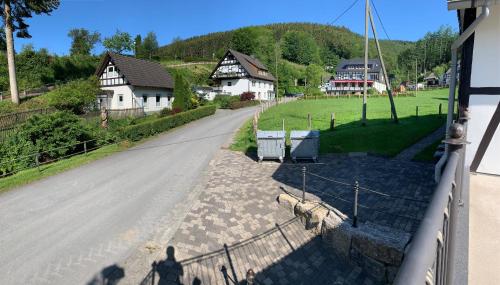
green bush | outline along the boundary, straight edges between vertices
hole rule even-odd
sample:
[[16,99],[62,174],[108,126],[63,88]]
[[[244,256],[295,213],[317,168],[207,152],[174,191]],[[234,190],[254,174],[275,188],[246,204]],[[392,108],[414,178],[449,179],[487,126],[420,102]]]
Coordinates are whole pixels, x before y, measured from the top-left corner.
[[0,175],[5,175],[9,173],[12,173],[31,166],[35,164],[35,156],[32,154],[37,153],[37,150],[33,143],[20,133],[18,133],[8,138],[0,144]]
[[246,107],[255,106],[259,104],[259,101],[251,100],[249,101],[240,101],[230,102],[229,107],[230,109],[235,110],[233,109],[238,109]]
[[77,114],[84,114],[85,109],[93,107],[97,101],[96,96],[100,91],[99,84],[96,77],[92,77],[86,80],[80,80],[72,81],[66,84],[56,88],[56,89],[46,94],[49,105],[59,110],[67,110]]
[[0,102],[0,114],[4,114],[16,112],[17,108],[16,108],[17,106],[10,100],[3,100],[1,101]]
[[174,100],[172,106],[174,108],[180,109],[180,110],[184,111],[188,110],[192,107],[192,103],[194,102],[191,101],[192,95],[189,87],[189,83],[179,74],[176,74],[174,80],[175,80],[174,85],[175,85],[174,92]]
[[236,96],[226,95],[216,95],[214,99],[214,102],[219,108],[224,109],[229,109],[232,102],[238,102],[240,101],[240,97]]
[[[74,153],[83,149],[83,145],[76,145],[77,143],[93,139],[90,130],[82,124],[81,119],[77,116],[68,112],[55,112],[47,115],[35,115],[28,119],[24,125],[20,129],[20,135],[30,142],[36,147],[36,151],[42,153],[41,158],[42,161],[59,158],[59,157]],[[87,146],[92,148],[92,143]]]
[[173,115],[167,117],[161,118],[151,121],[131,126],[124,127],[121,131],[122,138],[127,139],[134,141],[157,134],[182,125],[201,118],[214,114],[216,110],[216,106],[206,106]]

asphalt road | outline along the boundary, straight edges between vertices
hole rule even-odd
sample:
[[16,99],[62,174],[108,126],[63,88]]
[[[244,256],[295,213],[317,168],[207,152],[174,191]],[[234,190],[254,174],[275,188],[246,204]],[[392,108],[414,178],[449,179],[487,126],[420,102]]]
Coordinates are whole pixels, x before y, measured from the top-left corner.
[[235,111],[219,111],[213,116],[194,122],[153,139],[137,147],[0,195],[0,284],[91,284],[93,276],[104,269],[125,259],[140,245],[146,241],[161,227],[167,229],[174,226],[174,214],[178,216],[183,214],[171,212],[179,205],[189,205],[189,195],[195,185],[202,177],[203,171],[217,150],[229,140],[232,134],[246,119],[250,118],[255,109],[248,108]]

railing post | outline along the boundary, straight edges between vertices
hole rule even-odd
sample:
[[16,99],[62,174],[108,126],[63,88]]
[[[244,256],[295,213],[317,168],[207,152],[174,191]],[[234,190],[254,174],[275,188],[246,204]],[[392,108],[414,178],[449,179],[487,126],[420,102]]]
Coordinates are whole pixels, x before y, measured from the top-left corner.
[[302,199],[302,203],[305,203],[306,184],[306,169],[305,165],[302,169],[303,179]]
[[443,115],[442,114],[442,103],[440,103],[439,106],[439,116]]
[[416,106],[416,115],[417,119],[419,115],[419,108],[420,107]]
[[358,214],[358,199],[359,189],[359,185],[358,181],[355,181],[354,188],[354,195],[353,214],[353,227],[357,228]]
[[84,153],[86,156],[87,152],[87,141],[84,141]]

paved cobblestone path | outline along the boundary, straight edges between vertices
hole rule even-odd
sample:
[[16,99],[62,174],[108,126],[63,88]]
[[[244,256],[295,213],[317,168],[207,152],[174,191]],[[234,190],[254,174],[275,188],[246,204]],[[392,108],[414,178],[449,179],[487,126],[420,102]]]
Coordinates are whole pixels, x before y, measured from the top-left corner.
[[[203,190],[171,240],[158,251],[155,260],[159,263],[155,269],[150,269],[143,274],[143,284],[235,284],[244,280],[246,271],[251,268],[257,273],[258,284],[377,284],[359,268],[348,265],[337,259],[322,245],[320,237],[310,231],[306,231],[301,223],[277,204],[276,198],[281,192],[280,185],[291,191],[298,191],[302,184],[302,167],[307,166],[307,191],[349,215],[353,206],[346,201],[352,201],[352,182],[357,179],[363,188],[406,199],[397,199],[366,191],[360,191],[360,203],[370,208],[360,208],[360,222],[369,221],[412,232],[416,229],[422,216],[433,188],[432,175],[432,165],[370,156],[326,155],[316,164],[299,164],[268,162],[256,163],[254,159],[238,152],[221,150],[210,164]],[[328,181],[333,179],[339,183]]]

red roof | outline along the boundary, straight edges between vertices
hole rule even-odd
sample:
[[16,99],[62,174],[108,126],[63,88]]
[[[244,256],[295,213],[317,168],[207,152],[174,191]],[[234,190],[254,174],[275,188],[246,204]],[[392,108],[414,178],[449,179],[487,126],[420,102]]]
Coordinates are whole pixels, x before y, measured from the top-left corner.
[[[336,83],[364,83],[364,80],[334,80],[331,82]],[[366,81],[369,83],[373,83],[375,81],[371,80]]]

